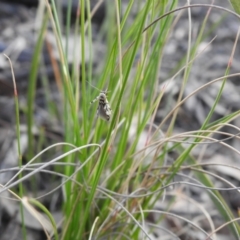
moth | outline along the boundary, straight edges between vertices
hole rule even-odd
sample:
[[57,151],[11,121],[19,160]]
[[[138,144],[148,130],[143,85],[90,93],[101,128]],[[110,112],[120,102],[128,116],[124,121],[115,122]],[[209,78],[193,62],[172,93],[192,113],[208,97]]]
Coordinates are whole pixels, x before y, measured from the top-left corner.
[[97,101],[99,102],[97,110],[97,117],[99,117],[107,121],[109,121],[111,117],[111,113],[112,111],[111,109],[106,95],[107,91],[102,91],[95,99],[90,102],[90,104],[91,104]]

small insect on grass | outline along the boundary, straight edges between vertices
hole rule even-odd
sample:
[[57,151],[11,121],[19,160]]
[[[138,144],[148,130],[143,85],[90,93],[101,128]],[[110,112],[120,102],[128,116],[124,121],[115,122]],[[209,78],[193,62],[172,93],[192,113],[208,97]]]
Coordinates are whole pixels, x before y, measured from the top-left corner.
[[107,91],[102,91],[95,99],[90,102],[90,104],[91,104],[97,101],[99,102],[97,110],[97,117],[99,117],[107,121],[109,121],[111,117],[111,113],[112,111],[108,102],[107,97],[106,95]]

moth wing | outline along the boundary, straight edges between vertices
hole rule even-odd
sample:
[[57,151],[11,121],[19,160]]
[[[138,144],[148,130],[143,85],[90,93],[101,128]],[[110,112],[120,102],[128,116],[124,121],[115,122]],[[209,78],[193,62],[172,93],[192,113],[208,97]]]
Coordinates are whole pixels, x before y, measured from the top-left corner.
[[98,116],[107,121],[111,120],[110,119],[111,112],[108,112],[110,111],[106,109],[106,105],[103,106],[99,105],[98,112]]

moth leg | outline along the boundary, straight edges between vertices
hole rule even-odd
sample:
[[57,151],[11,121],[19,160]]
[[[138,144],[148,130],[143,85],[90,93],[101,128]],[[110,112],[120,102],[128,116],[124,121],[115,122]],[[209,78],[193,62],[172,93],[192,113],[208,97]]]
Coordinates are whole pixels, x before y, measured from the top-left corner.
[[99,96],[97,97],[90,102],[90,104],[91,104],[99,100]]

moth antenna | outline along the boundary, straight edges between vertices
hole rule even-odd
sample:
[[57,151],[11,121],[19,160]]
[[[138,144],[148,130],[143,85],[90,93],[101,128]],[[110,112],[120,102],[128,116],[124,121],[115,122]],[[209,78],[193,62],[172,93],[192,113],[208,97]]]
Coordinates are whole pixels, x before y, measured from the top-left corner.
[[101,92],[108,93],[106,92],[110,92],[111,91],[107,91],[107,89],[104,91],[101,90],[94,86],[88,81],[85,82],[88,82],[89,85],[94,88]]
[[98,91],[102,91],[101,90],[94,86],[88,81],[86,81],[90,86],[98,90]]

